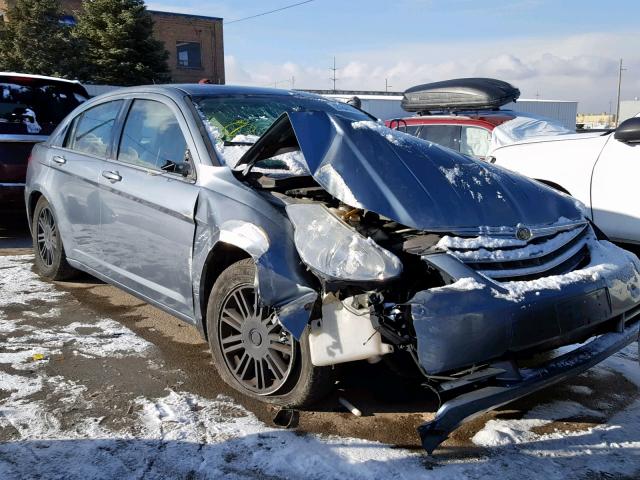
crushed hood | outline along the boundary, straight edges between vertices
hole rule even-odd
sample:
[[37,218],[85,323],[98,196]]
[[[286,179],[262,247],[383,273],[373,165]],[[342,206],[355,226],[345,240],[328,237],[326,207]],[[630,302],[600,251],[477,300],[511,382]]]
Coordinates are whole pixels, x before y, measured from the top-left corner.
[[438,231],[466,231],[481,230],[487,227],[513,227],[519,224],[534,226],[552,224],[560,219],[579,220],[583,217],[574,200],[530,179],[491,164],[476,160],[437,145],[388,128],[374,121],[356,120],[345,115],[316,111],[289,112],[279,118],[272,126],[241,159],[238,165],[249,164],[299,147],[308,171],[318,183],[332,195],[347,204],[373,211],[407,226],[423,230]]

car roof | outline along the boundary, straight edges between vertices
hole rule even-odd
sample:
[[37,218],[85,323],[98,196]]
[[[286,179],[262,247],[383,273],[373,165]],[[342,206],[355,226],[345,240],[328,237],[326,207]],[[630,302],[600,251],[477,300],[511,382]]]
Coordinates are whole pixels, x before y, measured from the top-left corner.
[[500,110],[496,111],[482,111],[460,112],[456,114],[445,114],[427,115],[408,117],[401,119],[411,125],[416,125],[436,123],[441,123],[464,124],[468,123],[473,124],[477,122],[484,122],[494,127],[513,119],[517,117],[517,113],[507,110]]
[[124,87],[109,93],[126,92],[167,92],[181,92],[193,96],[220,95],[270,95],[279,96],[297,94],[309,96],[318,96],[305,92],[263,87],[258,87],[234,85],[202,84],[185,83],[181,84],[166,84],[146,85],[130,87]]
[[516,119],[516,115],[508,113],[502,112],[498,115],[494,114],[486,115],[483,113],[478,112],[473,114],[464,114],[456,115],[450,114],[444,115],[429,115],[409,117],[387,121],[387,125],[394,124],[398,120],[402,123],[413,126],[441,124],[448,125],[469,125],[482,127],[491,131],[496,127],[510,120]]

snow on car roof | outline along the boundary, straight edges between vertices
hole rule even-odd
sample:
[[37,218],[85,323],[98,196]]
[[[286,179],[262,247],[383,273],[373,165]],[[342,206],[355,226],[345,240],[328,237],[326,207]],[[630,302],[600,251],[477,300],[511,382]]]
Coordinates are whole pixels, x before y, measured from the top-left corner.
[[562,135],[575,134],[575,130],[570,130],[556,120],[541,116],[537,116],[529,113],[514,112],[514,118],[495,127],[492,133],[490,152],[501,146],[517,142],[531,138],[545,136],[543,137]]
[[76,84],[80,84],[80,82],[76,80],[70,80],[58,77],[44,76],[40,75],[28,74],[17,72],[0,72],[0,76],[7,76],[27,78],[56,81]]

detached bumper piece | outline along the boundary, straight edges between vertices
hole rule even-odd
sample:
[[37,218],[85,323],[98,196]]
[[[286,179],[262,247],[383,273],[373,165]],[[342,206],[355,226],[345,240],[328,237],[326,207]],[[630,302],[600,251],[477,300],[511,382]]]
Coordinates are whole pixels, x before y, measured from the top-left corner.
[[[528,369],[502,369],[496,364],[492,370],[497,375],[485,383],[490,385],[459,396],[443,404],[437,412],[434,420],[421,425],[418,429],[423,448],[430,454],[448,437],[448,435],[466,420],[525,396],[543,388],[563,381],[579,374],[594,366],[633,342],[639,340],[640,322],[637,317],[631,319],[627,316],[623,316],[621,322],[621,331],[604,334],[574,350],[553,359],[547,363],[536,368]],[[628,323],[624,328],[625,319]]]

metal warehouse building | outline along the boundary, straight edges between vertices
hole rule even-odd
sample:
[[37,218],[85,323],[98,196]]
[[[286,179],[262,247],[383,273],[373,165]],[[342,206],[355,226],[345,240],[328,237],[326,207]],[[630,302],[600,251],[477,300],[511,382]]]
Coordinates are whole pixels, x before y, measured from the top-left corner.
[[[401,108],[403,93],[399,92],[383,92],[339,90],[335,92],[331,90],[306,90],[314,93],[318,93],[324,96],[346,102],[355,95],[362,100],[362,109],[381,119],[386,120],[403,117],[414,116]],[[516,102],[510,103],[502,107],[503,110],[513,110],[538,116],[542,116],[556,120],[566,127],[572,130],[576,128],[576,120],[578,101],[527,99],[520,99]]]
[[640,100],[636,99],[634,100],[620,101],[620,122],[621,122],[629,118],[635,117],[636,115],[640,114]]

